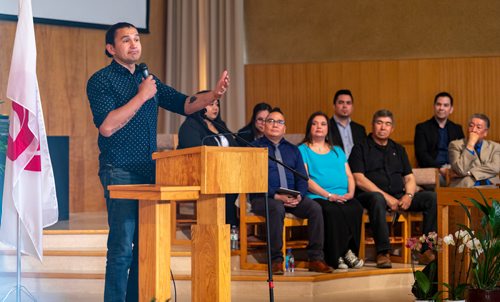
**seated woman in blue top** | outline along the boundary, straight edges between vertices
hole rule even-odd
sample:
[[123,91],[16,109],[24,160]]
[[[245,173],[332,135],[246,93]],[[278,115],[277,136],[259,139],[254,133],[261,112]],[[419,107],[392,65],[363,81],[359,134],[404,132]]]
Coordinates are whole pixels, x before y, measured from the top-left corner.
[[[178,136],[179,140],[178,149],[186,148],[205,145],[206,146],[220,146],[224,147],[239,146],[231,134],[223,134],[229,132],[224,121],[220,117],[220,112],[219,101],[215,100],[214,102],[208,105],[203,109],[188,116],[180,127]],[[238,225],[237,212],[235,201],[237,197],[237,194],[226,194],[226,223],[232,225]]]
[[329,136],[329,120],[327,115],[321,112],[317,112],[312,114],[307,123],[305,137],[299,147],[305,166],[310,178],[308,182],[308,192],[306,196],[318,202],[322,206],[324,220],[325,234],[324,253],[327,264],[335,268],[345,269],[349,267],[354,268],[361,268],[365,262],[355,256],[359,251],[361,226],[363,210],[361,205],[354,197],[355,183],[344,152],[340,147],[332,145],[332,141]]

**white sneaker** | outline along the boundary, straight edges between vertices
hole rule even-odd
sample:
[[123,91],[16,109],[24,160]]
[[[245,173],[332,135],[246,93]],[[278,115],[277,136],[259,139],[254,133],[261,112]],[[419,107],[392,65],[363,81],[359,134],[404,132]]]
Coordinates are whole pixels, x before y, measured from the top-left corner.
[[338,269],[348,269],[348,265],[346,264],[345,263],[342,257],[340,257],[338,261]]
[[364,265],[364,261],[363,260],[358,258],[351,250],[348,250],[344,257],[344,259],[346,263],[349,267],[358,269],[362,267]]

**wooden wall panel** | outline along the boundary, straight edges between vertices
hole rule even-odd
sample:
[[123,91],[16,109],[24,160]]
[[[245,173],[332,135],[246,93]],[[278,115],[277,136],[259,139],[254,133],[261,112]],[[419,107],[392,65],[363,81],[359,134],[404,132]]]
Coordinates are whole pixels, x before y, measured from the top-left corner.
[[419,58],[434,58],[500,56],[500,24],[497,19],[500,12],[500,1],[484,0],[471,1],[467,0],[425,0],[411,1],[391,0],[377,1],[355,0],[253,0],[244,2],[244,10],[247,63],[252,64],[343,61],[356,60],[381,60]]
[[[48,135],[62,135],[70,137],[70,212],[99,211],[105,210],[105,205],[102,188],[98,176],[98,163],[97,130],[93,123],[86,93],[87,80],[93,73],[109,64],[110,60],[104,54],[104,40],[105,30],[102,30],[35,24],[35,33],[37,44],[37,72],[47,132]],[[150,4],[150,34],[141,34],[141,40],[143,48],[142,61],[147,62],[150,70],[161,79],[165,79],[165,14],[165,3],[160,0],[152,0]],[[16,27],[16,22],[0,21],[0,100],[6,100],[6,88]],[[10,102],[0,106],[0,112],[10,114]]]
[[500,141],[500,127],[498,123],[500,116],[500,107],[498,103],[500,96],[500,57],[436,59],[371,61],[285,64],[252,64],[246,66],[246,96],[247,118],[251,116],[252,108],[257,102],[266,101],[275,106],[281,107],[287,116],[287,133],[303,133],[307,119],[312,112],[323,109],[329,115],[333,114],[332,98],[336,90],[344,88],[351,89],[355,98],[353,119],[365,125],[370,132],[371,115],[378,109],[387,108],[395,113],[396,127],[392,138],[409,145],[413,140],[415,124],[433,116],[433,98],[439,91],[448,91],[453,95],[455,102],[451,119],[465,127],[470,114],[477,112],[487,113],[493,123],[489,133],[489,139]]

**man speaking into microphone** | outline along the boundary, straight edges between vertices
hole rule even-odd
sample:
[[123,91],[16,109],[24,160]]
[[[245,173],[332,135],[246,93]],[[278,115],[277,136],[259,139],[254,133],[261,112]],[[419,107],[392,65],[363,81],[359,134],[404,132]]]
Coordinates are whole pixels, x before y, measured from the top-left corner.
[[108,214],[109,231],[104,296],[104,301],[138,301],[138,229],[138,203],[134,200],[109,199],[108,185],[154,183],[155,167],[151,154],[156,151],[158,107],[183,115],[187,115],[200,110],[222,97],[229,85],[228,71],[223,72],[214,89],[203,93],[187,96],[166,85],[147,71],[147,67],[143,63],[139,69],[137,64],[141,56],[141,45],[139,33],[134,25],[122,22],[112,25],[105,34],[105,54],[113,59],[109,65],[95,73],[87,82],[87,92],[94,123],[99,130],[98,143],[100,152],[99,159],[99,176],[103,186]]

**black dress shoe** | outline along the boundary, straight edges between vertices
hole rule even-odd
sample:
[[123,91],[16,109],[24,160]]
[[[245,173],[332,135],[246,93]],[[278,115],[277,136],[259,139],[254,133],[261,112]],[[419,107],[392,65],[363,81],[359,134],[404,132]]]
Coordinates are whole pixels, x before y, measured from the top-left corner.
[[272,273],[275,275],[283,275],[284,273],[283,266],[283,262],[272,262]]

